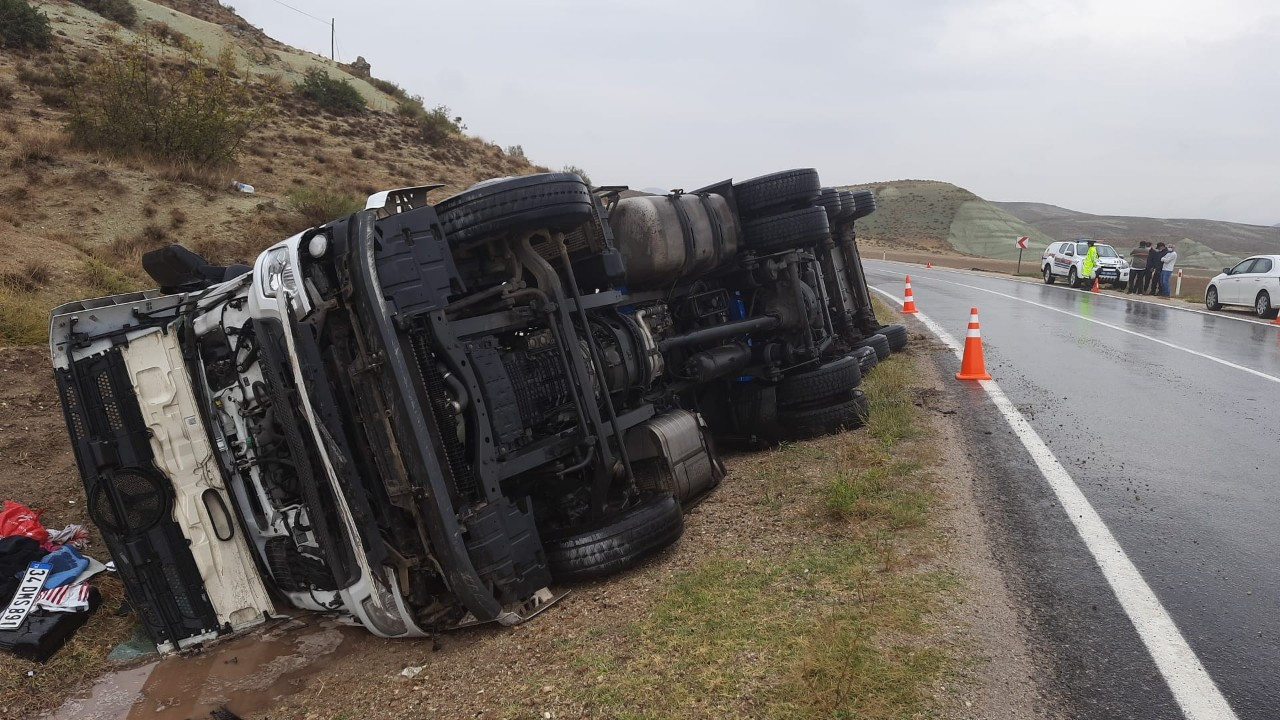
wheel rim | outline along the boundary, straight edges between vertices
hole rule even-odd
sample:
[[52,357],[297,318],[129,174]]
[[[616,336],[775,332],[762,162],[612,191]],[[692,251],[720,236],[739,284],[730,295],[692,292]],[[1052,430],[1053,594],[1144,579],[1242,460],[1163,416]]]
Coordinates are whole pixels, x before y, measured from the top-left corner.
[[1043,276],[1046,283],[1050,280],[1052,274],[1051,269],[1046,267],[1043,272]]
[[1260,294],[1255,303],[1255,308],[1258,315],[1265,315],[1270,309],[1268,296],[1265,294]]
[[1068,280],[1069,284],[1073,286],[1078,283],[1078,277],[1074,268],[1072,268],[1069,273]]
[[1210,288],[1208,292],[1208,305],[1212,306],[1217,305],[1217,294],[1215,289]]

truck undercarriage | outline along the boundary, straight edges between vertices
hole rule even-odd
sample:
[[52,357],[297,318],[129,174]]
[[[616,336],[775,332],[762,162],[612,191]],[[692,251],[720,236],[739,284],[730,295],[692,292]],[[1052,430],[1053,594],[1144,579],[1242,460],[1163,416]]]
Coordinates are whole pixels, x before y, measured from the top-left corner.
[[247,272],[212,268],[179,247],[162,250],[143,261],[163,290],[71,303],[54,310],[50,343],[70,433],[93,513],[124,576],[130,598],[158,645],[175,649],[251,624],[281,601],[299,608],[343,613],[386,637],[421,636],[469,622],[520,623],[556,599],[552,586],[614,573],[677,541],[683,529],[683,510],[724,478],[715,444],[772,442],[859,426],[866,412],[860,374],[907,341],[904,328],[875,320],[854,237],[854,222],[875,208],[871,194],[822,188],[814,170],[797,170],[665,196],[633,194],[620,187],[589,189],[575,174],[555,173],[487,181],[432,205],[423,186],[379,193],[365,210],[306,231],[265,251]]

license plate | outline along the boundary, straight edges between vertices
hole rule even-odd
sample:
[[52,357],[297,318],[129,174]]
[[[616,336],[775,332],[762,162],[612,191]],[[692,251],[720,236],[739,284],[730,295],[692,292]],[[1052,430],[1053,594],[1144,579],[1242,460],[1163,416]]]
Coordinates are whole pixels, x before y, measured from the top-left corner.
[[19,628],[30,611],[35,605],[38,596],[52,569],[51,564],[40,562],[33,562],[29,565],[11,602],[0,617],[0,630],[10,630]]
[[1118,271],[1112,270],[1101,270],[1100,275],[1104,277],[1112,277],[1118,275]]

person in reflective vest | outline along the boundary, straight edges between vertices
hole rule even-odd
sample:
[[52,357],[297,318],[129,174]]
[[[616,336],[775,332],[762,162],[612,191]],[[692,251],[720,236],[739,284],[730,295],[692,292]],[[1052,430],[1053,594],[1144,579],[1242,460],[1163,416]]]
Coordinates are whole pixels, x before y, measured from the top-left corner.
[[1092,280],[1098,263],[1098,255],[1094,240],[1088,240],[1088,249],[1082,264],[1082,269],[1083,279],[1088,280]]

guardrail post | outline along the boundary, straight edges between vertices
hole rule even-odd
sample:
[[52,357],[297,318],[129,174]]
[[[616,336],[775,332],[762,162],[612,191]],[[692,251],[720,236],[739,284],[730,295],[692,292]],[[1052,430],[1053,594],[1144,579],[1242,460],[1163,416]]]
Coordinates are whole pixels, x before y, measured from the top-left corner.
[[1177,277],[1175,290],[1174,295],[1179,297],[1181,294],[1181,288],[1183,273],[1182,269],[1177,270]]

